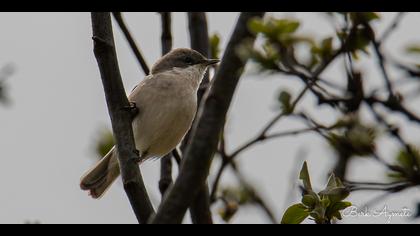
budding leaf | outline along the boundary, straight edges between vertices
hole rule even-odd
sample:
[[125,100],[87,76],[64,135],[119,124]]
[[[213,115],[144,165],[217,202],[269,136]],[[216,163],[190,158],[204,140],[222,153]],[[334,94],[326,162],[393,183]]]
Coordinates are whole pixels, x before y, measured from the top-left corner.
[[309,213],[305,205],[301,204],[295,204],[288,208],[284,214],[282,220],[281,219],[281,224],[299,224],[306,219],[309,215]]
[[220,40],[221,42],[220,35],[216,33],[212,35],[211,34],[210,41],[210,47],[211,57],[214,58],[220,58]]
[[333,219],[334,217],[338,219],[339,220],[343,219],[342,218],[340,211],[341,211],[353,205],[351,204],[353,203],[343,201],[332,204],[329,208],[328,207],[326,214],[329,219]]
[[98,156],[102,157],[106,155],[111,149],[114,146],[115,142],[112,131],[110,130],[103,130],[100,135],[98,140],[96,144],[96,152]]
[[281,105],[281,109],[282,109],[284,113],[289,114],[293,112],[293,111],[291,103],[291,94],[286,91],[281,91],[279,95],[278,99]]
[[315,194],[307,194],[302,197],[302,203],[306,206],[311,209],[315,207],[315,206],[318,202],[319,200],[317,195]]
[[411,45],[409,46],[405,49],[407,53],[412,54],[418,54],[416,55],[420,54],[420,45]]
[[309,173],[307,165],[307,162],[305,161],[301,170],[300,174],[299,179],[303,181],[304,187],[306,191],[311,192],[313,191],[312,188]]

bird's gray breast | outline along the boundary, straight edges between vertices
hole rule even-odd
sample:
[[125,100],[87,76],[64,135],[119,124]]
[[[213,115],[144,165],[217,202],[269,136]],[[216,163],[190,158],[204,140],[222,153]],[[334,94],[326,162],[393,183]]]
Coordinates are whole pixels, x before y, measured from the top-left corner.
[[189,129],[191,125],[195,115],[197,107],[197,97],[195,89],[188,85],[182,78],[176,77],[171,78],[164,77],[160,78],[153,78],[141,85],[133,91],[134,95],[129,98],[137,104],[139,111],[139,115],[133,120],[133,130],[137,147],[142,152],[148,151],[148,157],[158,156],[162,156],[174,149],[184,136]]

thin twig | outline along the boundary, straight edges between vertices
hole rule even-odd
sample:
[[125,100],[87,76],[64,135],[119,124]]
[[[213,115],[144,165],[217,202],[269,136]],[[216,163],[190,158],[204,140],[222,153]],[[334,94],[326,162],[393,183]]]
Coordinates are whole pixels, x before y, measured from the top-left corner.
[[403,18],[406,14],[406,12],[399,12],[395,17],[392,22],[390,26],[386,29],[378,41],[378,45],[382,45],[390,36],[398,27]]
[[131,35],[122,17],[121,12],[113,12],[113,15],[116,21],[123,33],[139,63],[145,74],[147,75],[151,72],[141,52],[134,39]]
[[[210,196],[211,201],[214,202],[216,198],[216,194],[218,186],[220,182],[222,174],[227,165],[240,153],[248,148],[261,141],[266,139],[267,132],[281,119],[290,113],[285,112],[281,112],[273,118],[257,136],[244,144],[237,149],[231,154],[226,156],[222,156],[223,160],[221,165],[216,175],[215,181],[212,186],[212,190]],[[305,82],[309,78],[313,78],[306,82],[305,88],[299,93],[297,97],[291,105],[291,111],[295,110],[296,106],[302,99],[306,93],[317,80],[322,73],[334,59],[338,57],[346,48],[346,44],[343,43],[342,47],[338,50],[329,58],[309,77],[301,73],[295,72],[287,72],[303,78]]]
[[381,51],[380,44],[373,39],[373,44],[374,50],[378,59],[378,63],[379,65],[385,81],[388,91],[390,97],[394,96],[394,91],[392,83],[387,70],[385,66],[385,59]]
[[271,209],[266,202],[253,186],[247,181],[245,177],[240,171],[237,166],[233,161],[231,167],[234,171],[235,175],[239,181],[242,186],[244,186],[251,195],[252,201],[253,203],[258,205],[260,208],[266,215],[272,224],[278,224],[278,221],[275,216]]
[[228,165],[234,161],[235,157],[239,155],[239,154],[257,143],[271,139],[289,136],[302,134],[310,132],[315,132],[319,133],[321,129],[322,130],[329,130],[335,128],[334,126],[328,127],[317,126],[313,127],[288,131],[280,132],[262,136],[258,136],[258,138],[253,139],[246,143],[231,154],[229,155],[222,155],[221,153],[222,159],[222,163],[216,175],[215,181],[213,183],[210,198],[213,202],[217,199],[216,195],[219,183],[220,183],[221,177],[225,169]]

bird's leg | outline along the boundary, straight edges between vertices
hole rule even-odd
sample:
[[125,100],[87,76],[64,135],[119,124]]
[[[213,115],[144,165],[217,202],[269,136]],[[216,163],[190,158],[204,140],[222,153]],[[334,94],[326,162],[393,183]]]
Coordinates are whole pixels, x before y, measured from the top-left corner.
[[132,118],[133,119],[138,115],[139,111],[138,106],[137,108],[136,103],[132,102],[129,102],[129,106],[125,106],[124,109],[129,111]]

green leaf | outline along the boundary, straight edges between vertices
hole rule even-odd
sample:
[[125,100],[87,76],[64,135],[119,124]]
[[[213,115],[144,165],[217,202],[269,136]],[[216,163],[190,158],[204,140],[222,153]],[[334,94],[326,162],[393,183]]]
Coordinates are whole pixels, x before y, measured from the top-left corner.
[[350,127],[342,132],[336,133],[331,132],[328,136],[328,140],[330,144],[336,151],[342,155],[346,155],[349,157],[353,156],[357,156],[361,157],[365,156],[369,157],[375,151],[376,147],[375,141],[376,139],[376,131],[374,127],[370,127],[360,123],[356,123]]
[[[321,224],[325,223],[326,219],[325,215],[326,211],[326,208],[321,205],[323,204],[319,204],[310,212],[310,216],[314,218],[314,220],[317,224]],[[328,201],[324,201],[324,204],[328,203],[326,202]]]
[[299,179],[303,181],[304,187],[306,191],[311,192],[313,191],[312,188],[309,173],[307,165],[307,162],[305,161],[300,172]]
[[326,197],[330,200],[331,204],[334,204],[343,200],[350,194],[349,190],[344,186],[339,178],[338,178],[332,173],[329,178],[327,186],[323,191],[319,192],[320,197]]
[[337,187],[338,187],[337,184],[336,178],[334,173],[332,173],[329,178],[328,180],[327,189],[331,189]]
[[107,129],[103,129],[99,135],[98,140],[95,147],[96,151],[96,154],[100,157],[102,157],[106,155],[111,149],[114,146],[115,142],[112,131]]
[[311,194],[307,194],[302,197],[302,203],[310,209],[313,209],[315,206],[319,201],[319,199],[317,195],[313,193]]
[[335,188],[344,187],[345,187],[342,183],[340,179],[337,177],[336,177],[334,173],[331,173],[330,178],[329,176],[328,183],[326,189],[326,190],[330,190]]
[[420,45],[411,45],[406,48],[406,52],[410,54],[420,54]]
[[331,205],[327,210],[327,212],[326,214],[329,219],[333,219],[334,217],[340,220],[342,219],[340,212],[340,211],[345,209],[348,207],[352,206],[352,203],[350,202],[341,201]]
[[260,18],[253,18],[248,23],[248,27],[253,34],[261,33],[267,38],[275,41],[279,41],[285,44],[285,40],[291,40],[291,34],[295,33],[300,26],[300,22],[294,20],[286,19],[282,19],[268,18],[264,20]]
[[256,34],[258,33],[262,33],[266,32],[266,28],[264,23],[262,19],[257,17],[257,18],[250,19],[248,22],[248,27],[250,31]]
[[306,207],[302,204],[295,204],[288,208],[284,214],[282,220],[281,219],[281,224],[299,224],[306,219],[309,215],[309,213]]
[[352,206],[352,203],[350,202],[344,201],[340,201],[342,202],[338,202],[331,206],[331,209],[337,211],[343,210],[347,208],[348,207]]
[[211,57],[214,58],[220,58],[220,40],[221,42],[220,35],[217,33],[215,33],[211,35],[209,40],[210,42],[210,49]]
[[297,30],[300,26],[300,22],[296,21],[288,20],[280,20],[278,21],[277,22],[277,27],[279,27],[280,31],[285,34],[290,34],[296,32]]
[[364,18],[369,22],[375,20],[380,19],[380,15],[378,13],[374,12],[364,12],[362,13]]
[[323,59],[326,59],[330,57],[333,53],[333,45],[332,47],[333,38],[331,37],[329,37],[325,39],[321,42],[321,55]]
[[228,201],[223,208],[219,209],[219,212],[218,210],[219,216],[224,220],[222,221],[228,222],[234,217],[237,212],[239,208],[239,207],[237,203],[233,201]]
[[325,209],[329,206],[331,202],[327,197],[323,197],[321,200],[321,206]]
[[284,113],[289,114],[293,112],[291,101],[291,96],[289,92],[285,91],[281,91],[279,95],[278,99],[281,105],[281,109],[282,109]]
[[[408,145],[408,150],[405,148],[403,148],[397,153],[396,158],[396,165],[397,165],[405,170],[404,172],[408,174],[406,175],[411,175],[417,172],[416,167],[418,165],[420,165],[420,152],[418,148],[412,145]],[[394,178],[394,179],[398,179],[402,177],[401,173],[397,173],[393,174],[387,174],[390,176]],[[393,173],[395,172],[390,172]]]
[[374,12],[352,12],[348,15],[350,15],[350,18],[355,25],[359,24],[363,22],[365,22],[369,23],[371,21],[375,20],[380,19],[380,15]]
[[350,193],[348,189],[345,187],[335,187],[331,189],[327,189],[320,192],[319,191],[319,196],[328,198],[331,203],[335,203],[343,200],[348,197]]

